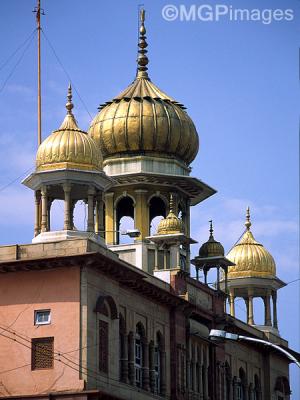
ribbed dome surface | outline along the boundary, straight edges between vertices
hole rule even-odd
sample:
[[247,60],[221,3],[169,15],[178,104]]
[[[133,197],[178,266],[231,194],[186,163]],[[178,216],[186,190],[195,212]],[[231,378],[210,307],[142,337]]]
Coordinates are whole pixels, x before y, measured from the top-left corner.
[[73,114],[67,114],[61,126],[42,142],[38,149],[36,157],[36,167],[38,171],[40,171],[67,168],[89,170],[97,170],[101,169],[101,154],[97,148],[95,142],[87,134],[87,133],[79,129]]
[[167,95],[151,82],[149,78],[137,77],[131,85],[111,101],[100,106],[100,111],[93,120],[89,129],[89,134],[97,143],[104,158],[115,156],[135,154],[140,155],[148,154],[163,157],[173,157],[189,165],[198,153],[199,141],[195,126],[182,105]]
[[251,231],[247,230],[239,242],[232,249],[228,254],[227,258],[237,265],[229,267],[228,276],[229,278],[248,277],[275,277],[276,273],[276,267],[275,262],[271,254],[265,249],[263,245],[259,243],[255,240]]

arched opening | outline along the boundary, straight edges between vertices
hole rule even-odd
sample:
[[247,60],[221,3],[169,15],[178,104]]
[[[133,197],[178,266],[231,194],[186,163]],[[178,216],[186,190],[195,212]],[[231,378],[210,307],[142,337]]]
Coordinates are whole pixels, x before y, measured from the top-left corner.
[[265,311],[263,299],[260,297],[255,297],[253,300],[254,319],[255,326],[256,325],[264,325],[265,323]]
[[253,399],[256,400],[261,400],[261,385],[260,380],[257,374],[255,374],[254,379],[254,386]]
[[165,347],[164,338],[161,332],[159,330],[156,335],[156,345],[154,351],[154,360],[155,382],[155,387],[154,392],[157,394],[164,394],[165,390],[165,384],[164,386],[165,378],[164,373],[165,373],[164,369],[165,361],[164,359],[165,355]]
[[76,202],[74,206],[73,217],[74,229],[80,231],[85,231],[87,228],[87,204],[82,200],[80,200]]
[[135,352],[134,356],[135,374],[135,385],[138,387],[142,387],[143,383],[143,370],[145,354],[145,350],[144,346],[145,342],[145,330],[143,325],[139,322],[136,326],[135,339],[135,345],[134,350]]
[[60,200],[56,199],[51,202],[48,202],[48,230],[55,231],[63,230],[64,228],[64,200]]
[[225,400],[230,400],[231,396],[231,370],[229,365],[227,361],[225,363],[225,381],[224,379],[225,386],[224,390],[225,396]]
[[179,217],[182,221],[183,227],[185,230],[186,222],[186,208],[182,202],[181,201],[178,205],[178,219]]
[[116,244],[120,244],[129,243],[133,241],[128,236],[124,235],[119,235],[124,231],[134,228],[134,203],[132,198],[128,196],[124,196],[117,202],[116,209]]
[[290,397],[291,392],[289,382],[287,378],[283,376],[276,378],[275,388],[274,389],[278,400],[288,400]]
[[162,219],[166,217],[166,205],[162,198],[158,196],[154,196],[150,199],[149,206],[149,217],[150,225],[149,230],[151,236],[157,232],[157,228],[160,221]]
[[246,398],[247,384],[246,379],[246,375],[244,369],[241,367],[239,370],[239,379],[240,379],[238,387],[238,400],[245,400]]
[[234,304],[235,302],[235,317],[240,320],[246,323],[247,323],[247,309],[245,301],[242,297],[235,297]]

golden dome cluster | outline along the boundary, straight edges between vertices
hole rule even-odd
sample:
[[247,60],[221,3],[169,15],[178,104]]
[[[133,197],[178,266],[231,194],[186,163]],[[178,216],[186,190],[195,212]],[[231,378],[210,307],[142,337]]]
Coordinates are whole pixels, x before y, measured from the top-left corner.
[[72,112],[73,107],[71,86],[69,86],[68,93],[68,101],[66,105],[67,110],[67,114],[59,129],[55,131],[42,142],[38,149],[36,157],[36,167],[37,171],[44,171],[48,170],[69,168],[69,169],[92,170],[100,170],[102,162],[101,154],[97,148],[95,143],[92,138],[89,137],[87,133],[79,129],[78,125]]
[[176,216],[173,210],[173,200],[171,195],[170,202],[170,211],[166,218],[162,219],[159,224],[157,230],[157,235],[178,234],[182,233],[183,229],[182,221]]
[[196,129],[191,119],[186,112],[184,106],[167,95],[151,82],[147,73],[148,60],[147,56],[144,20],[144,12],[142,14],[139,44],[138,71],[136,78],[124,91],[110,101],[100,106],[100,110],[92,122],[88,133],[96,142],[104,158],[131,155],[146,155],[173,158],[183,162],[188,165],[193,161],[197,154],[199,146],[199,141]]
[[199,257],[203,258],[214,257],[220,257],[224,256],[224,248],[221,243],[215,240],[213,236],[213,230],[212,221],[210,221],[210,235],[208,241],[203,244],[200,248],[199,253]]
[[251,225],[249,208],[248,207],[245,227],[246,225],[246,231],[238,243],[230,251],[226,257],[236,264],[228,269],[228,278],[251,277],[275,277],[276,273],[276,267],[275,262],[272,256],[264,247],[264,246],[256,241],[250,229]]

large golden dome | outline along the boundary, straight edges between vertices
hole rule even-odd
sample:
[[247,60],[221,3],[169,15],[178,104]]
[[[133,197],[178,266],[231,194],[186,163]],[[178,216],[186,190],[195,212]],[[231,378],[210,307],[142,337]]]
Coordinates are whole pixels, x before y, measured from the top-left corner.
[[100,152],[99,152],[93,139],[89,137],[87,133],[79,129],[78,125],[72,112],[73,105],[71,101],[72,99],[71,86],[69,86],[68,95],[68,101],[66,105],[67,110],[67,114],[59,129],[55,131],[42,142],[38,149],[36,157],[36,167],[37,171],[42,171],[67,168],[86,170],[100,170],[102,161]]
[[256,241],[250,229],[250,225],[251,227],[249,208],[247,210],[246,231],[239,241],[230,251],[227,256],[227,258],[237,265],[229,267],[228,276],[229,279],[244,277],[275,277],[276,273],[276,267],[275,262],[272,256],[264,247],[264,246]]
[[194,123],[185,111],[185,107],[167,95],[151,82],[147,73],[148,60],[145,49],[147,45],[145,38],[144,16],[142,19],[139,45],[138,70],[136,78],[124,91],[110,101],[100,106],[100,110],[92,122],[88,133],[96,142],[104,158],[128,155],[148,155],[178,159],[188,165],[196,157],[199,146],[198,135]]

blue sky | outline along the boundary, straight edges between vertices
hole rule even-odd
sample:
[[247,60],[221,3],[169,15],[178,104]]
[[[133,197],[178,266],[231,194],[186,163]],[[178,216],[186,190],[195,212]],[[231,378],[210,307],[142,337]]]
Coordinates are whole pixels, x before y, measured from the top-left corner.
[[[217,3],[241,8],[278,9],[293,9],[294,21],[279,21],[266,24],[259,22],[233,22],[225,18],[218,22],[164,20],[161,11],[165,4],[186,5],[201,4],[193,1],[143,1],[148,14],[146,24],[149,47],[149,71],[151,79],[164,91],[187,106],[189,114],[195,122],[200,138],[200,149],[191,173],[218,190],[217,194],[192,210],[192,236],[201,243],[208,238],[208,220],[214,219],[215,236],[228,250],[242,233],[246,206],[250,204],[254,236],[270,251],[276,260],[278,276],[287,283],[299,278],[298,229],[299,213],[298,78],[298,61],[300,0],[207,1],[203,3],[213,6]],[[43,29],[68,73],[91,115],[95,115],[98,106],[124,89],[134,79],[137,41],[137,1],[102,2],[94,0],[45,0],[41,2],[46,14],[42,19]],[[37,140],[36,129],[36,42],[34,39],[4,88],[1,88],[20,56],[20,51],[0,72],[0,164],[1,168],[0,187],[4,186],[33,166]],[[0,244],[31,242],[33,229],[33,197],[29,190],[21,185],[18,180],[0,193]],[[68,78],[42,36],[43,88],[43,138],[59,126],[65,113],[64,105]],[[35,0],[2,0],[0,6],[1,35],[0,40],[0,66],[36,27],[33,11]],[[289,340],[291,347],[299,351],[299,281],[279,290],[279,325],[282,336]],[[75,113],[80,126],[87,130],[90,120],[89,114],[74,92]],[[299,372],[292,366],[292,379],[293,399],[300,399]],[[241,304],[240,317],[245,313]]]

